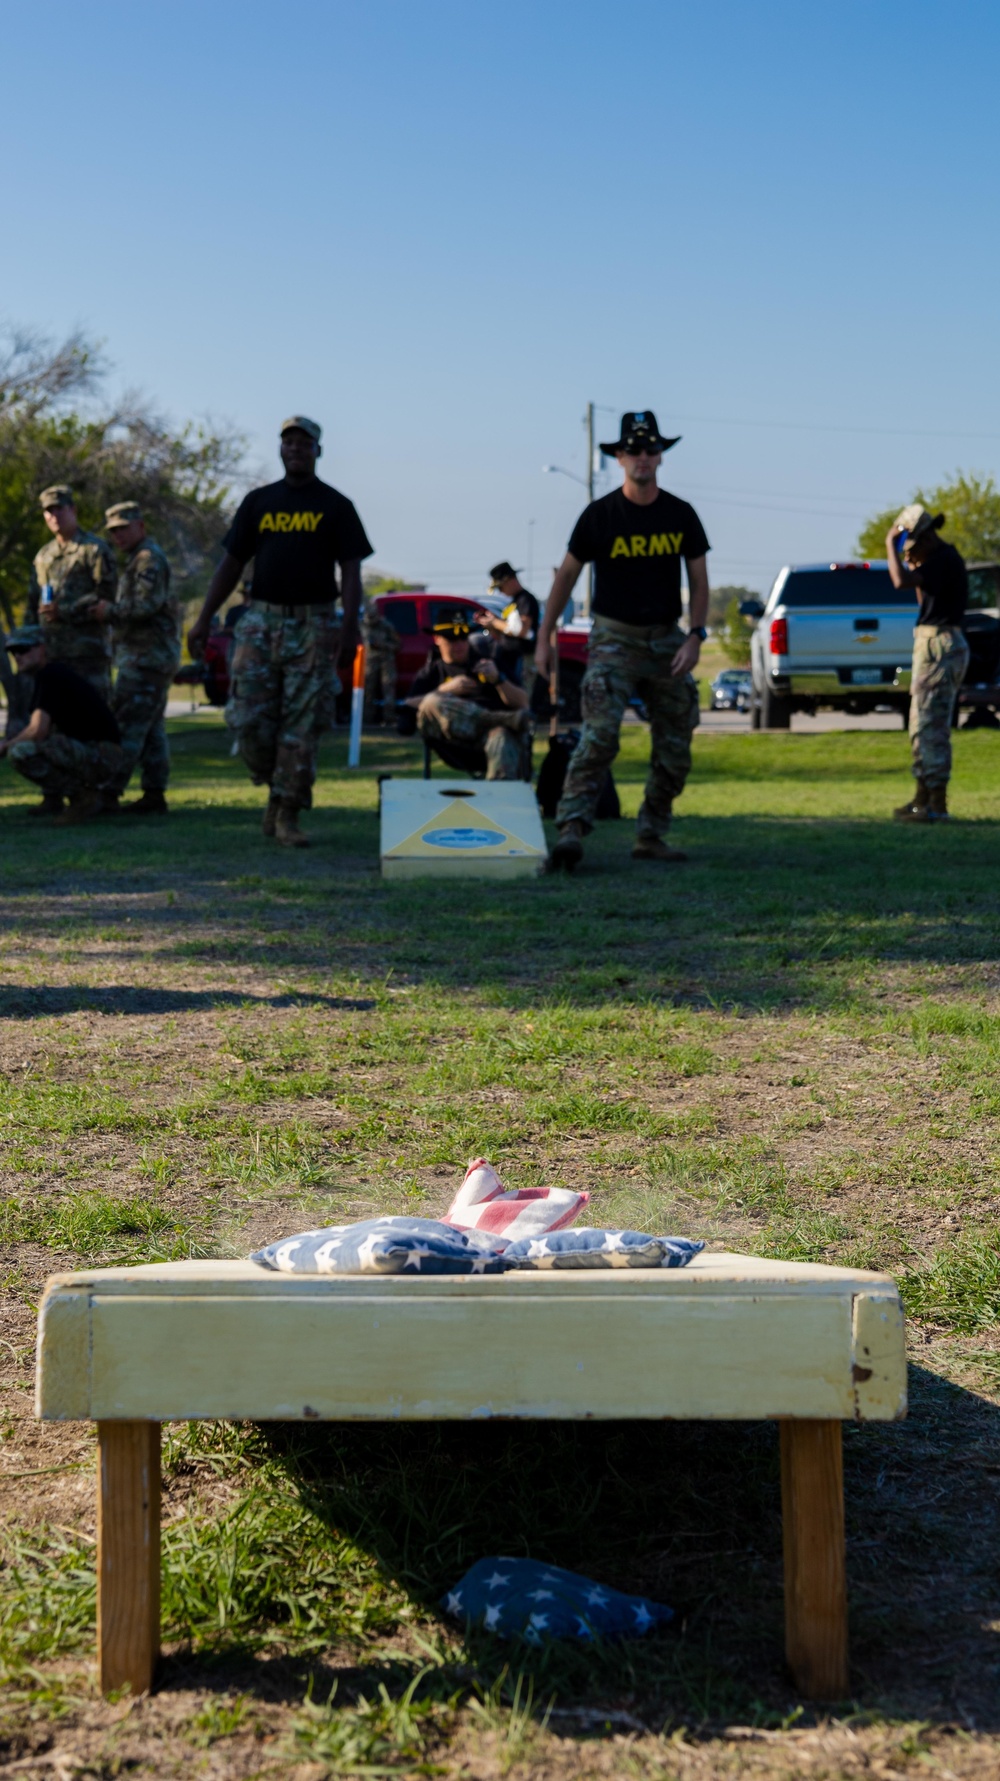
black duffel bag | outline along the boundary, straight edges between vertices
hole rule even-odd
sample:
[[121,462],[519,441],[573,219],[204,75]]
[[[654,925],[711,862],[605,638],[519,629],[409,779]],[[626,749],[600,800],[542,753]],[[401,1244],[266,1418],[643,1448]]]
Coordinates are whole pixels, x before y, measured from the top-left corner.
[[[536,794],[543,816],[550,820],[554,819],[563,788],[570,758],[580,739],[580,731],[571,728],[549,738],[548,751],[539,771],[536,786]],[[598,820],[617,820],[621,814],[619,799],[610,768],[607,770],[595,814]]]

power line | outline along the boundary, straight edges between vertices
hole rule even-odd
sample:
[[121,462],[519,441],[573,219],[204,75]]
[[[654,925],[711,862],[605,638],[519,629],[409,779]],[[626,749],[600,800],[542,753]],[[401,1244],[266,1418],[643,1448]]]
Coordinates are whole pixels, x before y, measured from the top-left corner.
[[[964,428],[944,429],[932,429],[920,427],[878,427],[848,424],[699,416],[672,412],[672,419],[683,424],[727,426],[768,429],[908,437],[955,438],[994,440],[1000,439],[1000,432],[970,431]],[[604,404],[594,404],[595,410],[618,415],[619,410]]]

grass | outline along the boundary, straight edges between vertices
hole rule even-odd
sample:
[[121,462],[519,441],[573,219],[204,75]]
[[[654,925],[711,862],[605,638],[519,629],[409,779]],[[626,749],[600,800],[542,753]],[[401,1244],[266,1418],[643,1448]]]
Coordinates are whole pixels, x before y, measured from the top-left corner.
[[[377,875],[376,774],[418,770],[412,745],[366,737],[363,770],[347,771],[341,739],[326,745],[307,855],[288,857],[259,837],[260,798],[228,756],[228,732],[208,715],[175,723],[170,821],[52,832],[23,816],[30,794],[1,766],[4,896],[0,909],[0,1249],[9,1267],[0,1475],[10,1474],[0,1626],[11,1757],[56,1723],[97,1773],[118,1761],[172,1774],[210,1754],[222,1772],[398,1773],[590,1773],[590,1761],[643,1775],[727,1773],[726,1722],[769,1729],[768,1774],[815,1774],[781,1664],[776,1438],[772,1427],[179,1428],[167,1437],[164,1616],[168,1647],[163,1692],[130,1713],[133,1741],[89,1700],[94,1593],[88,1447],[59,1427],[32,1425],[27,1392],[33,1303],[55,1266],[198,1253],[240,1254],[285,1231],[386,1210],[442,1211],[470,1155],[489,1153],[511,1184],[587,1186],[595,1221],[674,1231],[765,1253],[888,1268],[899,1276],[916,1343],[910,1423],[845,1431],[857,1718],[814,1758],[848,1774],[853,1739],[888,1772],[936,1760],[964,1775],[995,1759],[995,1552],[1000,1260],[995,1186],[1000,1114],[996,793],[1000,737],[957,735],[952,828],[923,835],[886,821],[907,788],[905,738],[892,733],[774,736],[700,735],[676,834],[692,857],[681,873],[631,865],[625,823],[598,827],[579,876],[497,892],[481,884],[385,886]],[[647,1643],[601,1652],[504,1648],[443,1618],[439,1598],[474,1557],[519,1550],[673,1602],[677,1627]],[[645,732],[630,728],[616,772],[626,814],[639,806]]]

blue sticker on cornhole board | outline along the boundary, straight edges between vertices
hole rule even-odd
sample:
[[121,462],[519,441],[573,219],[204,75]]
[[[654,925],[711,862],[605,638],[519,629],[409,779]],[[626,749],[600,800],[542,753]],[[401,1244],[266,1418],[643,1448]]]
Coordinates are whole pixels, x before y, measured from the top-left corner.
[[498,846],[507,840],[507,836],[500,831],[481,828],[450,828],[426,831],[421,838],[425,844],[434,846],[461,849]]

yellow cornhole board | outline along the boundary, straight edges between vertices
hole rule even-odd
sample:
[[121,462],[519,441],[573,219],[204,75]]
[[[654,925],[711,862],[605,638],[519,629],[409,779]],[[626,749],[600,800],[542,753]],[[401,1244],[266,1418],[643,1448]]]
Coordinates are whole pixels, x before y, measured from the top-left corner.
[[389,879],[421,877],[485,877],[506,879],[536,875],[544,863],[547,851],[533,787],[522,781],[495,781],[386,779],[381,785],[381,859],[383,876]]

